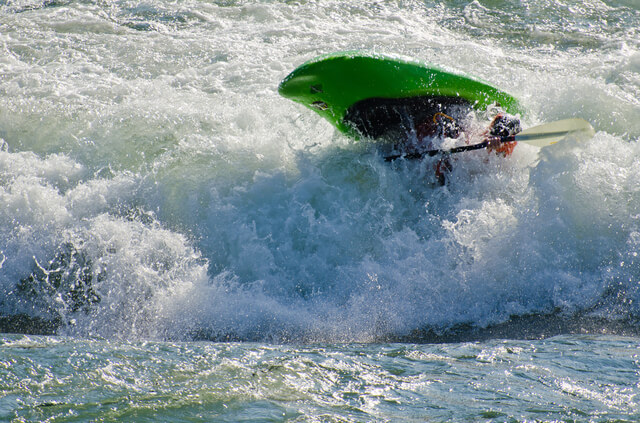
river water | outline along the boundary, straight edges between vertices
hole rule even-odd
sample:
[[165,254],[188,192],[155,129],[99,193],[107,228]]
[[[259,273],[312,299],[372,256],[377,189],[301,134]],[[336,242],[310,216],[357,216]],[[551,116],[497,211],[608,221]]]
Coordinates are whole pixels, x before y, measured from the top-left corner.
[[[635,0],[537,1],[163,1],[0,0],[0,332],[13,333],[0,336],[0,421],[633,421],[639,419],[640,253],[640,7]],[[388,164],[374,145],[345,138],[312,112],[277,95],[277,85],[293,68],[318,55],[343,50],[358,50],[411,57],[480,78],[519,98],[524,108],[523,127],[574,117],[587,119],[597,131],[592,140],[568,139],[542,150],[521,144],[507,160],[481,151],[460,154],[447,186],[436,185],[432,158]]]

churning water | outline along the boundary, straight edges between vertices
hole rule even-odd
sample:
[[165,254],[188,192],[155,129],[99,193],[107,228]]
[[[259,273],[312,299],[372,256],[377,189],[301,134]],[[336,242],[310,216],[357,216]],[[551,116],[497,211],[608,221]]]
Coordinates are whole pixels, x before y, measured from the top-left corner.
[[[501,338],[522,339],[583,332],[637,336],[640,329],[640,7],[635,0],[539,1],[168,1],[0,0],[0,330],[55,335],[46,337],[4,336],[0,345],[0,418],[21,420],[152,420],[161,411],[166,419],[339,421],[599,419],[639,417],[637,338],[563,336],[549,341],[465,343],[476,340]],[[314,113],[277,95],[277,85],[293,68],[321,53],[356,49],[409,56],[478,77],[518,97],[528,113],[522,117],[524,127],[571,117],[587,118],[597,131],[591,140],[569,139],[542,150],[522,144],[506,160],[480,151],[460,154],[447,187],[435,185],[434,159],[388,164],[374,146],[345,138]],[[448,345],[379,344],[393,342],[456,341]],[[533,399],[507,393],[531,384]],[[193,341],[252,341],[258,344],[199,343]]]

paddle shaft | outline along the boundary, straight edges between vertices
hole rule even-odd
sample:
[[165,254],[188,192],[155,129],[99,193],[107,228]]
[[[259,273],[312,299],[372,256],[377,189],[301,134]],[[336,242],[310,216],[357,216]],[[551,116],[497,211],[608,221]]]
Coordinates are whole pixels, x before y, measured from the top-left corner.
[[575,129],[570,129],[557,131],[525,133],[501,137],[492,137],[481,143],[457,147],[447,150],[438,149],[412,153],[396,155],[385,157],[385,161],[392,161],[399,158],[416,159],[426,156],[445,155],[462,152],[476,150],[486,148],[489,142],[489,141],[498,140],[502,143],[506,142],[521,141],[525,142],[535,140],[547,138],[552,139],[567,135],[573,132],[583,131],[586,129],[582,127]]
[[[418,159],[427,156],[445,155],[450,154],[481,149],[486,148],[489,142],[489,139],[481,143],[457,147],[447,150],[438,149],[412,153],[395,155],[385,157],[385,161],[392,161],[400,158],[411,159]],[[516,141],[516,136],[512,135],[513,136],[499,137],[495,137],[502,142],[509,142]]]

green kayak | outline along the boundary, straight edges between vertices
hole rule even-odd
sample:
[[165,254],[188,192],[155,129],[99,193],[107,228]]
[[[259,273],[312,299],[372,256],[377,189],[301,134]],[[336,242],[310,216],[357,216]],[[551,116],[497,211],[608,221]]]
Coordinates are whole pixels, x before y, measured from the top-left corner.
[[351,136],[363,136],[377,138],[397,129],[409,130],[421,121],[429,119],[439,112],[454,115],[460,109],[484,110],[491,105],[497,104],[505,111],[511,114],[522,114],[522,108],[514,97],[487,84],[469,77],[453,73],[416,61],[360,52],[340,52],[318,57],[303,64],[288,75],[279,86],[279,93],[285,97],[309,107],[326,119],[342,132]]

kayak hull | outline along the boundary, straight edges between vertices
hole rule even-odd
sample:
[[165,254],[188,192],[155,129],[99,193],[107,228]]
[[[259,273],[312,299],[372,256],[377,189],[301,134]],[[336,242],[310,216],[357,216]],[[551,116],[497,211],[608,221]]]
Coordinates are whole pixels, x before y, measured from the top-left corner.
[[387,128],[403,126],[409,121],[413,123],[428,118],[438,112],[452,113],[452,109],[463,107],[484,110],[495,103],[510,114],[522,114],[521,106],[514,97],[488,84],[466,76],[450,72],[416,61],[375,54],[368,54],[357,52],[340,52],[318,57],[303,64],[290,73],[279,85],[279,93],[285,97],[302,104],[318,113],[342,132],[354,136],[365,136],[375,138],[382,135]]

